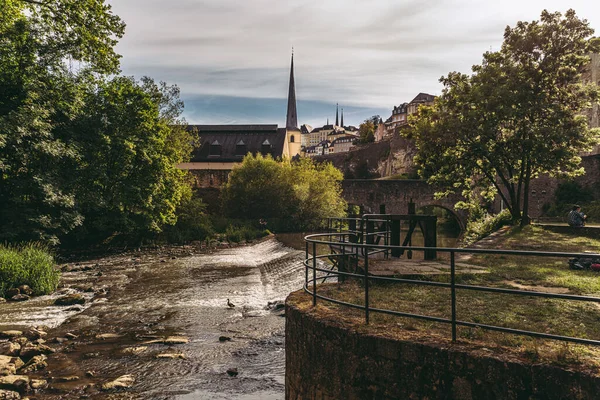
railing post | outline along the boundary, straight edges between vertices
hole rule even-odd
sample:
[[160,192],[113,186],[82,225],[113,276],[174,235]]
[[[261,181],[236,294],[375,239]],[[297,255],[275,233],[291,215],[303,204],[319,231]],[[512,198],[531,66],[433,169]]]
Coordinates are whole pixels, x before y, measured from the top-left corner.
[[313,307],[316,306],[317,296],[316,298],[317,292],[316,271],[316,263],[317,259],[316,248],[316,242],[313,242]]
[[368,267],[369,251],[368,246],[365,250],[364,273],[365,296],[365,316],[366,324],[369,324],[369,290]]
[[456,340],[456,298],[455,275],[455,252],[453,250],[450,254],[451,258],[451,304],[452,336],[452,341],[455,342]]
[[309,252],[309,246],[308,241],[305,241],[305,286],[308,290],[308,274],[309,266],[308,268]]

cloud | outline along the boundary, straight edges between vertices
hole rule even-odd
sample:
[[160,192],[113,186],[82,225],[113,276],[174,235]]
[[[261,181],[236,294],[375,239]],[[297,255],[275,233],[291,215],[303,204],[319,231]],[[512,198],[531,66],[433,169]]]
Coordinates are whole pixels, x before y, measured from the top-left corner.
[[[519,20],[538,19],[542,8],[564,11],[572,6],[596,28],[600,17],[600,6],[588,0],[538,0],[526,1],[509,0],[499,3],[476,0],[251,0],[170,0],[112,0],[113,10],[127,22],[126,34],[116,49],[123,55],[122,68],[125,74],[146,75],[178,85],[186,98],[253,99],[284,99],[287,95],[290,49],[294,45],[295,55],[297,98],[315,105],[330,105],[339,102],[365,110],[388,109],[412,98],[419,92],[439,93],[442,89],[437,79],[451,71],[469,72],[472,65],[480,62],[483,51],[500,48],[505,25],[513,25]],[[234,119],[242,121],[243,114],[239,114]]]

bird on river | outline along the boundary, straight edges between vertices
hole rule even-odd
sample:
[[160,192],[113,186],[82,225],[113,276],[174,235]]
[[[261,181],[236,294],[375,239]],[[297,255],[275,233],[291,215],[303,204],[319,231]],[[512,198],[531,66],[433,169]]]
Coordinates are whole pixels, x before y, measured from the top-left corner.
[[235,303],[234,305],[228,298],[227,300],[227,305],[229,308],[233,308],[235,307]]

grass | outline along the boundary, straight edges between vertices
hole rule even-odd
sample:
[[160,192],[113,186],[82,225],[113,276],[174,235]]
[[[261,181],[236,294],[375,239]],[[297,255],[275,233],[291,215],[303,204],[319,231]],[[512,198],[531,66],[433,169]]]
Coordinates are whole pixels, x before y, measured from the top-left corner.
[[[600,304],[576,301],[480,292],[457,289],[457,316],[459,320],[538,332],[600,340]],[[600,273],[589,271],[573,271],[568,268],[568,259],[494,255],[477,255],[468,260],[469,264],[485,266],[487,273],[457,275],[457,283],[516,289],[515,285],[533,286],[532,290],[550,292],[559,288],[569,293],[600,297]],[[494,332],[477,328],[458,327],[458,341],[492,348],[501,347],[532,361],[541,360],[558,364],[594,366],[600,372],[600,347],[579,345],[549,340],[534,339],[524,336]],[[445,318],[451,318],[450,289],[395,283],[371,283],[369,294],[370,307]],[[364,324],[364,311],[351,309],[320,301],[319,306],[349,318],[349,322],[362,329],[392,332],[399,337],[415,334],[419,337],[428,337],[438,341],[450,340],[450,325],[371,312],[371,323],[367,328]],[[554,233],[544,230],[540,227],[531,226],[523,229],[515,228],[494,243],[493,247],[507,249],[576,252],[588,251],[600,253],[600,240]],[[364,288],[362,282],[354,280],[346,283],[321,285],[318,290],[320,294],[339,300],[364,305]],[[412,278],[432,281],[449,282],[449,275],[421,276]]]
[[33,243],[20,246],[4,245],[0,245],[0,297],[5,297],[7,290],[24,285],[30,286],[33,291],[34,295],[39,295],[51,293],[57,288],[60,277],[60,273],[55,267],[54,257],[44,245]]

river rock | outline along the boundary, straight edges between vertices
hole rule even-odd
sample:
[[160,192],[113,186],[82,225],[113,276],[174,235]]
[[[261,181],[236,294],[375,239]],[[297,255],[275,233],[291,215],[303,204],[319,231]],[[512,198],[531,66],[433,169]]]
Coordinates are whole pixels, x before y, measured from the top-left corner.
[[179,344],[185,344],[189,342],[189,340],[187,337],[179,336],[169,336],[165,338],[156,339],[144,342],[143,344],[164,344],[168,345]]
[[72,376],[68,376],[60,377],[56,378],[56,381],[59,382],[67,382],[76,381],[80,379],[79,376],[73,375]]
[[6,299],[2,297],[0,297],[0,304],[3,303],[7,302],[6,301]]
[[123,389],[131,387],[135,383],[135,379],[133,375],[127,374],[129,375],[123,375],[112,381],[107,382],[101,385],[101,390],[106,391],[116,389]]
[[128,355],[138,355],[142,353],[147,350],[147,346],[137,346],[135,347],[129,347],[122,350],[122,353]]
[[21,294],[24,294],[29,296],[33,295],[33,289],[32,289],[27,285],[22,285],[18,287],[18,288]]
[[85,304],[86,300],[81,294],[77,293],[75,293],[58,298],[54,303],[55,305],[64,306],[69,306],[77,304]]
[[186,357],[184,353],[161,353],[155,355],[155,358],[160,359],[186,359]]
[[13,390],[19,392],[26,391],[29,387],[29,383],[30,381],[28,377],[24,375],[11,375],[5,376],[0,377],[0,389]]
[[25,294],[18,294],[11,297],[10,296],[10,301],[18,302],[22,301],[26,301],[30,299],[30,296],[29,296]]
[[21,293],[19,289],[17,288],[11,288],[6,291],[5,294],[7,298],[12,298],[12,297],[20,294]]
[[20,367],[19,372],[23,374],[27,374],[47,367],[47,357],[42,354],[32,357],[21,369]]
[[30,382],[30,387],[35,390],[45,389],[48,385],[47,381],[42,379],[31,379]]
[[31,340],[42,339],[46,337],[48,333],[44,331],[37,328],[31,328],[24,333],[24,336]]
[[11,390],[8,390],[0,389],[0,400],[17,400],[21,399],[21,397],[19,393]]
[[231,341],[232,339],[231,337],[225,336],[220,336],[219,339],[220,343],[221,342]]
[[238,375],[239,373],[237,368],[230,368],[226,371],[228,375],[234,377]]
[[5,331],[0,331],[0,339],[11,339],[16,338],[23,335],[23,333],[22,331],[14,330],[7,330]]
[[31,343],[27,343],[20,349],[20,356],[23,358],[28,359],[35,356],[45,354],[50,354],[56,351],[48,346],[42,344],[38,345]]
[[78,336],[70,332],[65,334],[65,338],[70,340],[74,340],[78,338]]
[[106,333],[102,334],[98,334],[95,338],[98,339],[103,340],[120,338],[122,335],[114,333]]
[[0,355],[0,376],[12,375],[16,373],[17,368],[14,361],[14,357],[4,355]]
[[0,344],[0,355],[13,356],[18,356],[21,348],[21,345],[17,343],[13,342],[3,342],[1,343]]

